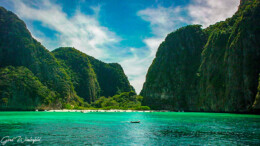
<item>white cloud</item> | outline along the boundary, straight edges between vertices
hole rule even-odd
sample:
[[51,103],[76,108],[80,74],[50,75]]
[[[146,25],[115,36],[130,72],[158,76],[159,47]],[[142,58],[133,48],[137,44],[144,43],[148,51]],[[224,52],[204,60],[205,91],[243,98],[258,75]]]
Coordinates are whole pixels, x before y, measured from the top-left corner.
[[133,55],[119,62],[122,66],[123,67],[125,72],[129,78],[131,85],[133,85],[135,88],[137,93],[140,93],[141,89],[142,89],[146,74],[151,63],[154,58],[155,55],[158,47],[163,40],[163,38],[157,38],[153,37],[155,38],[148,38],[143,40],[146,45],[146,48],[148,48],[148,50],[144,48],[132,48],[130,49]]
[[182,25],[180,24],[187,21],[181,16],[182,11],[180,7],[173,7],[165,8],[160,6],[156,8],[148,8],[140,11],[136,14],[146,21],[148,21],[150,24],[152,31],[153,34],[157,36],[164,37],[166,37],[164,36],[170,32],[168,31],[172,31],[178,27],[179,27]]
[[181,15],[182,11],[179,7],[172,8],[174,7],[165,8],[160,6],[157,8],[148,8],[137,12],[137,15],[141,17],[144,20],[149,22],[150,24],[151,31],[153,35],[152,37],[146,38],[143,41],[146,46],[146,49],[142,48],[132,48],[131,51],[133,55],[133,56],[127,59],[120,62],[124,68],[127,75],[129,76],[130,82],[135,88],[138,94],[140,92],[143,86],[144,80],[145,82],[145,77],[149,67],[151,65],[152,61],[154,58],[157,50],[159,46],[162,42],[167,34],[178,28],[182,26],[186,21]]
[[[17,13],[22,19],[37,21],[41,22],[43,26],[44,26],[57,32],[57,40],[53,39],[55,40],[48,39],[38,32],[32,30],[36,37],[40,41],[45,45],[58,43],[51,47],[65,46],[71,46],[76,48],[81,51],[86,53],[99,59],[106,58],[107,45],[112,45],[120,40],[120,38],[110,31],[105,27],[101,26],[96,18],[98,14],[100,7],[93,7],[94,15],[83,15],[80,11],[76,11],[75,15],[71,17],[67,16],[67,14],[63,12],[60,6],[50,2],[49,0],[41,1],[39,8],[32,7],[23,1],[18,0],[14,2]],[[54,49],[53,47],[48,49]],[[37,35],[40,36],[42,37],[37,37]]]
[[180,7],[172,7],[166,8],[159,6],[156,8],[148,8],[140,11],[136,14],[139,16],[144,20],[149,22],[151,30],[154,35],[153,37],[147,38],[143,40],[143,41],[149,49],[150,53],[149,57],[154,57],[158,47],[162,41],[163,41],[167,34],[182,26],[183,26],[183,24],[187,23],[186,19],[182,16],[182,11]]
[[149,49],[150,51],[150,55],[147,57],[151,57],[154,58],[154,57],[159,46],[163,41],[164,39],[164,37],[155,36],[155,37],[148,38],[143,40],[146,45]]
[[187,10],[191,18],[192,18],[191,23],[192,24],[201,24],[204,28],[219,21],[222,21],[230,17],[237,11],[239,4],[240,1],[238,0],[194,0],[187,6]]
[[135,88],[137,93],[139,93],[141,91],[143,84],[145,80],[145,76],[147,72],[149,65],[150,67],[150,62],[153,58],[154,57],[149,56],[150,51],[145,50],[142,48],[130,48],[131,51],[133,55],[121,61],[120,64],[123,66],[124,70],[124,71],[127,75],[130,81],[131,85],[133,85]]

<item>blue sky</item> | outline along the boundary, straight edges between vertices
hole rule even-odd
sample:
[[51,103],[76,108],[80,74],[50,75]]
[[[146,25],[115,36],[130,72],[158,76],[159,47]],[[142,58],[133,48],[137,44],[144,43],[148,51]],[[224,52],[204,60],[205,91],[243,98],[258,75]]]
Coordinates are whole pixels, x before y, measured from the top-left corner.
[[167,35],[169,33],[183,26],[191,24],[201,24],[203,28],[232,16],[238,8],[239,0],[1,0],[0,5],[14,12],[24,21],[34,37],[48,49],[51,50],[63,46],[68,46],[73,47],[85,53],[105,62],[117,62],[121,64],[131,83],[139,94],[143,85],[147,71],[154,58],[158,47]]

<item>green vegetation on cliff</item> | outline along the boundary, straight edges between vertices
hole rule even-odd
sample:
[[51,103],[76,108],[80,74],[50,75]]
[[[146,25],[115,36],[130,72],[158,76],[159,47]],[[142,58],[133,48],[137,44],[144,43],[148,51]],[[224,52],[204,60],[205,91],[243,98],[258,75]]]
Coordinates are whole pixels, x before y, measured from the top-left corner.
[[33,73],[28,69],[24,67],[16,67],[8,66],[10,67],[1,68],[0,71],[0,100],[1,108],[6,109],[14,109],[19,110],[21,109],[32,110],[36,107],[42,106],[41,105],[41,103],[45,102],[47,104],[53,100],[52,98],[55,97],[55,93],[42,84],[37,77],[35,77]]
[[91,102],[93,102],[100,97],[100,95],[108,97],[125,92],[135,91],[130,84],[121,66],[116,63],[107,64],[85,54],[73,48],[60,48],[54,51],[53,53],[49,51],[32,37],[24,22],[17,17],[16,15],[0,6],[0,9],[0,85],[0,106],[1,110],[33,110],[37,108],[46,109],[58,109],[70,107],[88,107]]
[[[144,96],[144,104],[160,109],[184,110],[189,111],[204,111],[227,112],[245,112],[252,111],[253,105],[256,99],[259,74],[260,72],[260,0],[242,0],[239,9],[233,17],[218,23],[200,31],[199,35],[194,35],[198,26],[188,26],[180,29],[168,35],[164,42],[160,46],[157,52],[156,57],[153,62],[148,71],[141,95]],[[195,50],[199,52],[190,55],[190,52]],[[190,35],[183,36],[188,31]]]
[[88,58],[87,55],[73,48],[65,47],[67,48],[61,48],[57,49],[52,53],[54,54],[56,58],[58,58],[63,65],[63,66],[67,71],[71,78],[76,91],[79,96],[83,98],[88,102],[90,103],[94,101],[100,94],[100,89],[99,84],[97,80],[96,75]]
[[55,91],[55,96],[58,100],[62,98],[62,102],[69,102],[74,100],[78,102],[78,97],[75,92],[71,81],[65,70],[60,65],[55,57],[37,41],[33,39],[30,33],[27,29],[23,21],[19,19],[16,15],[11,12],[4,9],[5,8],[0,7],[0,67],[13,66],[23,66],[29,69],[39,80],[42,84],[50,89],[50,90]]
[[192,109],[191,103],[193,106],[195,99],[198,95],[197,90],[198,80],[197,71],[200,64],[200,56],[202,48],[206,41],[206,36],[199,25],[195,25],[193,26],[188,26],[180,29],[168,35],[165,40],[160,46],[157,52],[156,57],[148,71],[146,78],[147,79],[142,90],[141,95],[148,98],[144,98],[144,104],[148,105],[156,109],[175,109],[175,110],[184,108],[193,110]]
[[58,59],[62,62],[70,73],[69,73],[72,79],[76,90],[79,96],[90,101],[94,101],[96,97],[103,96],[112,96],[116,94],[120,94],[121,92],[125,92],[134,91],[134,88],[130,84],[127,77],[124,73],[123,68],[119,64],[115,63],[105,63],[83,53],[73,48],[66,47],[56,49],[52,52],[55,56]]
[[90,62],[96,74],[99,85],[101,89],[101,91],[100,95],[103,96],[107,96],[105,97],[116,95],[114,94],[119,94],[123,92],[135,91],[133,87],[130,84],[127,77],[124,72],[123,69],[120,64],[116,63],[105,63],[101,61],[94,58],[95,57],[88,56]]
[[[215,111],[242,112],[251,110],[253,104],[257,93],[258,75],[260,72],[260,43],[259,45],[260,37],[260,2],[257,0],[251,0],[247,1],[243,1],[243,4],[239,8],[238,12],[231,18],[226,21],[218,23],[217,26],[212,26],[208,28],[212,30],[210,36],[202,54],[202,61],[200,69],[201,77],[200,93],[201,93],[199,105],[203,109],[207,111]],[[220,24],[222,27],[218,28]]]

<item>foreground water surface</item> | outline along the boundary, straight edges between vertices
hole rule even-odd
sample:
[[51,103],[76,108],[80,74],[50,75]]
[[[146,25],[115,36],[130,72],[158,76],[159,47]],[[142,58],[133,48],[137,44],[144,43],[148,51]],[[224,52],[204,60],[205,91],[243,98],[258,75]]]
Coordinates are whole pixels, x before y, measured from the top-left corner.
[[[1,143],[6,145],[21,144],[32,144],[32,140],[24,141],[26,139],[40,137],[40,141],[35,141],[33,145],[186,145],[190,144],[199,145],[209,144],[218,145],[260,145],[260,115],[254,115],[227,114],[213,113],[185,113],[167,112],[141,113],[137,112],[127,113],[88,113],[68,112],[64,113],[60,112],[0,112],[0,133]],[[130,121],[141,120],[140,124],[130,122]],[[13,138],[13,142],[7,140]]]

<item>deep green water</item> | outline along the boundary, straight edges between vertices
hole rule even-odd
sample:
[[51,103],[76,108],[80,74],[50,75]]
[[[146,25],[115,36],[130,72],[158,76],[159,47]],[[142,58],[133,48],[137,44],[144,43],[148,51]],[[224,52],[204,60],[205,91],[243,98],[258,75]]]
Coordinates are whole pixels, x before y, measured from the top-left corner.
[[[260,115],[254,115],[225,114],[211,113],[135,113],[79,113],[37,112],[0,112],[0,135],[1,139],[5,136],[12,138],[21,136],[21,138],[30,138],[41,137],[41,140],[34,143],[40,145],[82,145],[86,144],[93,145],[186,145],[190,144],[201,145],[209,144],[218,145],[260,145]],[[141,124],[132,124],[128,122],[132,120],[141,120]],[[21,141],[14,140],[13,142],[9,142],[5,145],[21,143]],[[32,142],[25,142],[25,144],[32,144]]]

